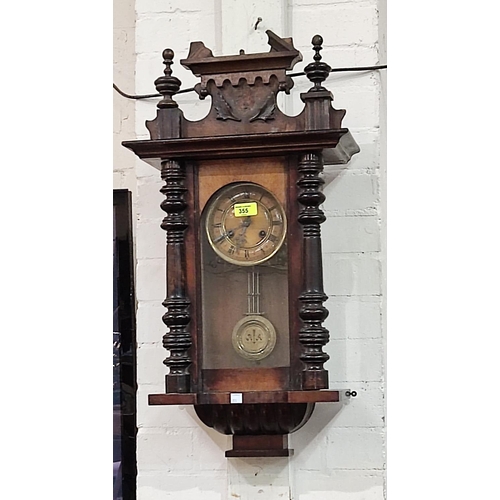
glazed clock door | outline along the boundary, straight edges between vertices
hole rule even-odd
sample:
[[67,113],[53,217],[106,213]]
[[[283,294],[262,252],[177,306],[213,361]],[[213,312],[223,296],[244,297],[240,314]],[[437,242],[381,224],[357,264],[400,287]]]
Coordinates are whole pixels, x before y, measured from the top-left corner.
[[287,223],[285,207],[269,189],[255,182],[233,182],[223,186],[212,195],[203,210],[200,234],[202,254],[201,265],[202,290],[201,297],[202,303],[203,383],[205,390],[235,391],[283,389],[287,384],[290,361],[289,349]]

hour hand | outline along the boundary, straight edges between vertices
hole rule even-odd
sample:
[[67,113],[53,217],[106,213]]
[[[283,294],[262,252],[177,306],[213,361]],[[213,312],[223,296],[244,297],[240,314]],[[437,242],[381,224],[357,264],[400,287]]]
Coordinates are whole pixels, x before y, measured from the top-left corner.
[[234,234],[233,230],[229,230],[228,232],[222,234],[213,240],[214,243],[218,243],[222,241],[227,237],[231,238]]
[[248,227],[251,223],[251,217],[249,216],[245,218],[242,222],[241,227]]
[[246,219],[242,221],[241,226],[240,225],[241,229],[240,235],[243,237],[248,227],[250,226],[251,222],[251,217],[247,217]]

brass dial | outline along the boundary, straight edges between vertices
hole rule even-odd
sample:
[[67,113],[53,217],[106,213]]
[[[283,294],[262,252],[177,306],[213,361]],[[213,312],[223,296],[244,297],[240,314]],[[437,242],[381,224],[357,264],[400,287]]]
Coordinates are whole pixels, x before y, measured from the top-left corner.
[[274,349],[276,342],[276,331],[271,322],[261,315],[250,315],[241,319],[236,325],[233,330],[232,338],[233,346],[237,353],[244,358],[250,360],[261,360],[268,356]]
[[212,248],[221,258],[235,265],[250,266],[261,263],[271,258],[279,250],[283,243],[286,235],[286,218],[284,210],[281,204],[271,192],[257,184],[245,182],[230,184],[220,189],[208,203],[208,210],[205,226],[208,239]]

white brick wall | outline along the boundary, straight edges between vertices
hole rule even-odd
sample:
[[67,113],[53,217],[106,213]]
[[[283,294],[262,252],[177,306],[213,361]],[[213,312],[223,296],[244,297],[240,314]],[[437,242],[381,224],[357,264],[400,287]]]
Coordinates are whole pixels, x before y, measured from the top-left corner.
[[[113,60],[113,82],[122,90],[130,94],[134,94],[134,82],[135,62],[134,58],[135,46],[135,23],[134,0],[127,0],[114,3],[113,32],[114,45]],[[136,174],[134,170],[135,160],[133,154],[121,146],[121,141],[125,140],[133,135],[135,128],[135,105],[133,101],[125,99],[113,91],[113,188],[125,188],[135,192]]]
[[[122,151],[115,155],[115,187],[129,186],[133,189],[136,251],[138,363],[138,500],[172,499],[197,500],[265,499],[326,500],[382,500],[385,496],[385,351],[384,284],[385,254],[383,208],[384,166],[381,157],[381,121],[385,112],[381,104],[381,82],[378,73],[345,73],[332,75],[325,84],[334,93],[334,107],[348,110],[344,122],[362,149],[347,166],[326,166],[324,210],[328,218],[322,228],[325,288],[330,315],[326,322],[332,339],[325,349],[332,356],[327,365],[332,388],[352,388],[359,394],[344,407],[318,404],[310,421],[289,439],[296,455],[290,459],[224,459],[230,439],[200,424],[191,407],[148,407],[147,393],[163,391],[166,351],[160,346],[164,328],[161,318],[165,295],[164,232],[158,227],[164,214],[159,207],[161,182],[158,171]],[[154,93],[154,80],[163,73],[161,51],[168,46],[175,51],[174,75],[181,79],[183,88],[192,86],[197,80],[177,62],[186,56],[190,41],[201,40],[218,55],[236,54],[241,47],[248,52],[267,51],[265,29],[270,29],[282,36],[291,36],[305,60],[293,70],[299,71],[312,60],[311,37],[318,32],[324,39],[323,59],[333,67],[378,64],[381,51],[378,14],[382,0],[251,0],[180,1],[135,0],[135,52],[116,61],[135,60],[135,80],[129,71],[127,92]],[[143,122],[155,117],[155,101],[138,101],[131,113],[130,102],[114,97],[120,114],[115,115],[116,137],[122,140],[134,138],[128,125],[135,114],[135,139],[149,137]],[[209,103],[189,94],[176,98],[188,119],[201,119],[208,110]],[[297,78],[291,96],[285,98],[284,110],[297,115],[303,107],[298,94],[311,86],[306,78]],[[252,29],[258,17],[263,18],[257,30]]]

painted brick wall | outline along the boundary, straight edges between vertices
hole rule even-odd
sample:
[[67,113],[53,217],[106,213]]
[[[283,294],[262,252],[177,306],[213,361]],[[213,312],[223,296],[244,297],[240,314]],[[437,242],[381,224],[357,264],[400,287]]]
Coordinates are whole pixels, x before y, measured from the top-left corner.
[[[349,128],[362,150],[347,166],[325,166],[326,222],[322,225],[325,280],[330,315],[326,322],[332,339],[325,349],[331,357],[327,365],[331,389],[354,388],[359,395],[343,408],[319,404],[307,425],[289,438],[296,455],[289,459],[224,459],[230,438],[200,425],[191,407],[147,407],[147,393],[163,391],[166,352],[160,344],[165,328],[161,320],[165,295],[165,236],[159,225],[164,214],[159,207],[162,200],[160,174],[128,153],[119,153],[124,162],[115,166],[117,188],[127,184],[122,176],[133,175],[135,220],[138,359],[138,500],[174,499],[195,500],[257,499],[334,500],[382,500],[385,496],[385,312],[384,170],[383,147],[383,84],[377,72],[335,74],[325,84],[334,93],[334,107],[348,110],[343,124]],[[161,51],[168,46],[175,51],[174,75],[181,79],[183,89],[196,83],[195,77],[177,63],[187,55],[190,41],[201,40],[217,55],[236,54],[242,48],[247,52],[268,51],[266,29],[270,29],[282,36],[291,36],[305,60],[293,69],[299,71],[312,60],[311,39],[317,32],[324,37],[323,59],[333,67],[384,64],[383,0],[243,0],[185,1],[135,0],[135,54],[129,55],[135,62],[135,93],[154,93],[154,80],[163,73]],[[155,117],[156,100],[135,102],[135,138],[148,138],[144,122]],[[188,119],[200,119],[207,113],[209,104],[192,93],[176,97]],[[292,95],[280,99],[283,111],[297,115],[303,107],[298,94],[311,86],[307,78],[296,78]],[[134,137],[126,135],[119,131],[120,141]],[[263,18],[255,31],[254,26],[258,17]]]
[[[113,82],[122,90],[130,94],[134,94],[135,52],[135,11],[134,0],[123,0],[113,3]],[[135,167],[136,161],[125,148],[121,147],[121,142],[134,135],[135,131],[135,104],[133,100],[125,99],[113,90],[113,184],[115,189],[130,189],[135,195],[136,177]]]

